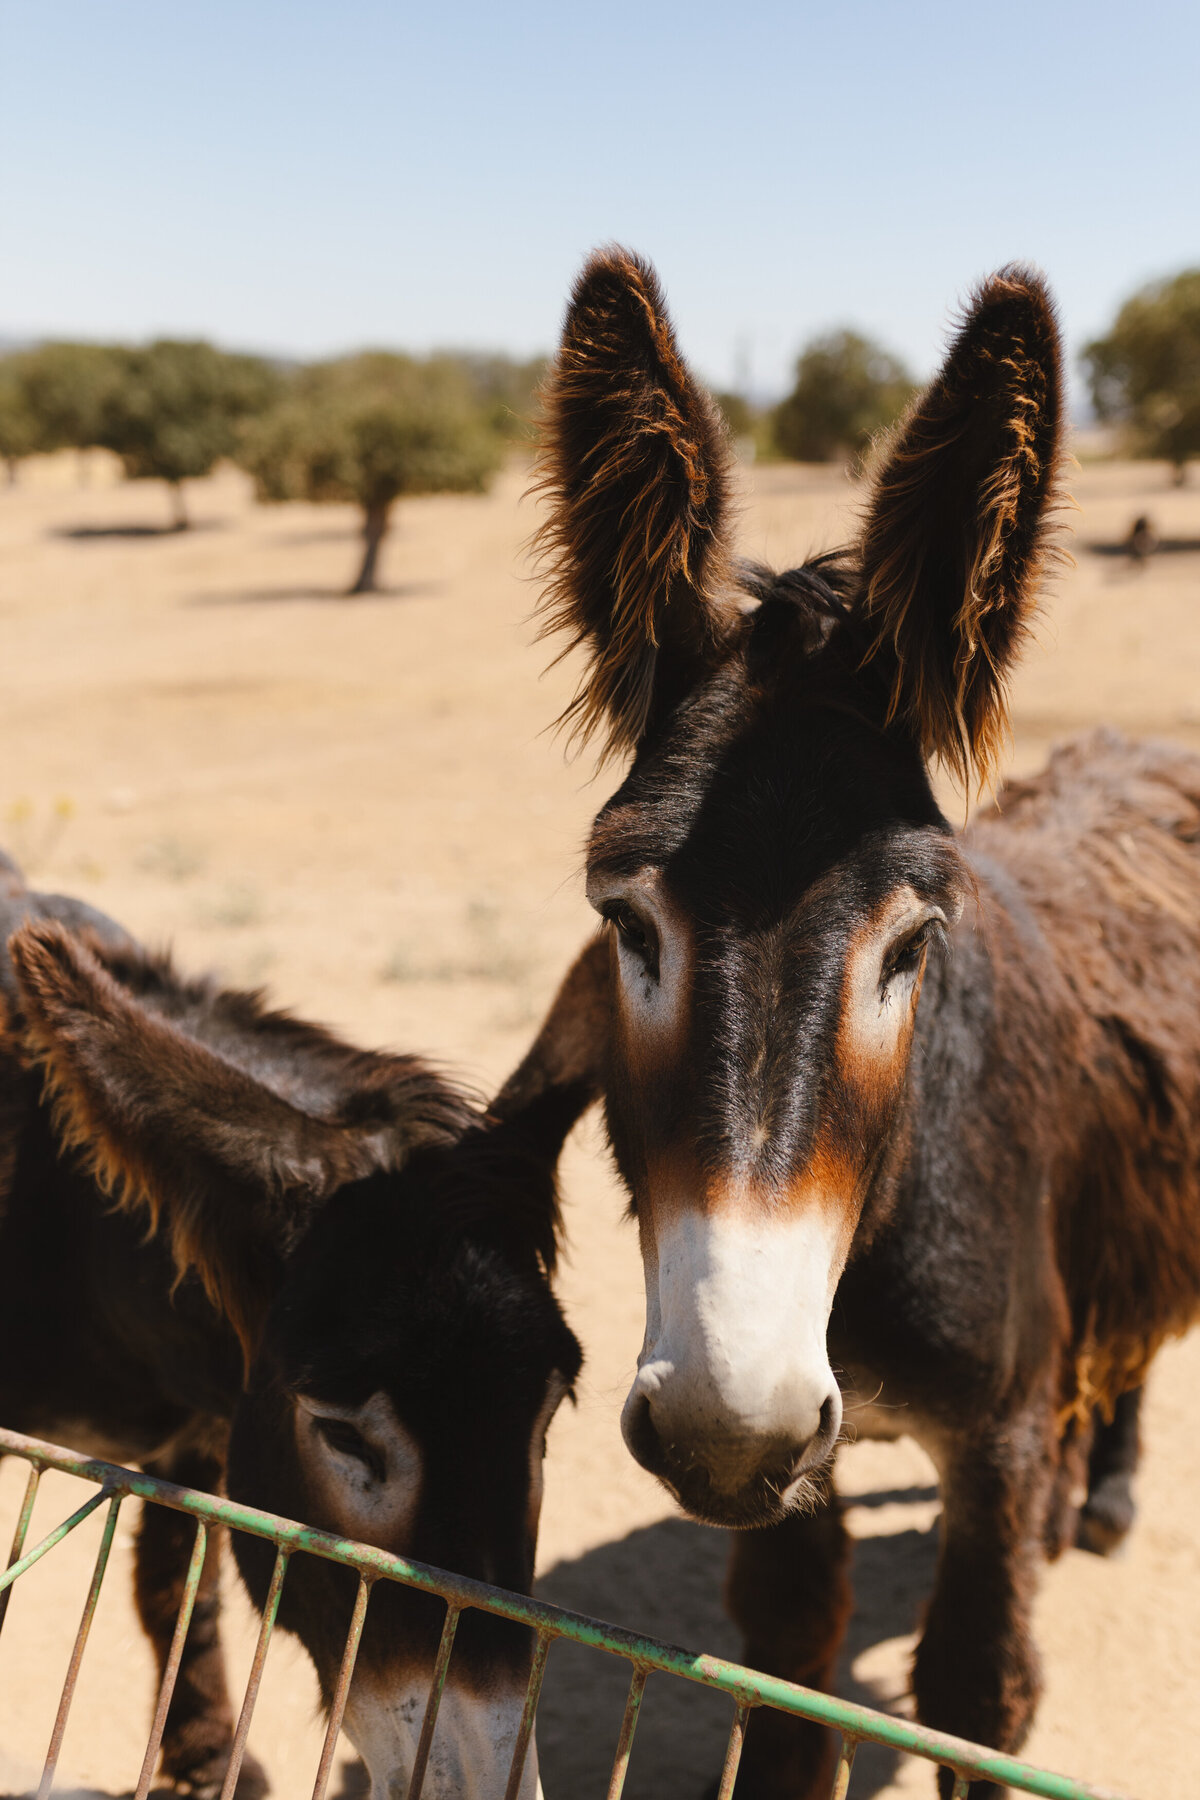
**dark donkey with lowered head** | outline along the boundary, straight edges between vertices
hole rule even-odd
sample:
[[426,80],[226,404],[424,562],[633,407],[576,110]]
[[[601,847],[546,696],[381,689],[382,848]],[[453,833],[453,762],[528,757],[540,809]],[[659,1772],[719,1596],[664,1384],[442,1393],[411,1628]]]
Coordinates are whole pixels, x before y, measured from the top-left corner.
[[[559,1064],[560,1093],[527,1084],[509,1117],[502,1097],[485,1123],[458,1090],[416,1057],[364,1053],[247,995],[186,979],[88,907],[27,891],[10,864],[0,869],[0,1101],[0,1422],[203,1489],[224,1486],[234,1499],[515,1590],[530,1588],[546,1429],[581,1360],[549,1286],[556,1245],[555,1161],[579,1103]],[[433,1800],[497,1800],[504,1790],[529,1668],[529,1634],[502,1621],[468,1611],[459,1627],[423,1792]],[[443,1607],[383,1581],[373,1591],[344,1723],[381,1798],[407,1789]],[[218,1560],[210,1551],[163,1740],[162,1773],[180,1791],[210,1797],[221,1788],[231,1748],[231,1714],[218,1635]],[[351,1572],[303,1555],[290,1563],[278,1619],[305,1642],[329,1703],[355,1596]],[[191,1552],[192,1526],[181,1514],[146,1506],[136,1544],[135,1599],[162,1673]],[[239,1534],[235,1552],[251,1597],[264,1604],[274,1549]],[[243,1800],[263,1792],[262,1771],[247,1757],[237,1791]],[[532,1749],[520,1794],[539,1792]]]
[[[589,662],[571,717],[633,763],[593,826],[587,893],[609,926],[580,964],[543,1041],[564,1031],[589,973],[611,1020],[595,1050],[612,1143],[638,1219],[647,1282],[646,1340],[622,1422],[630,1449],[700,1520],[747,1529],[734,1543],[727,1595],[751,1663],[807,1684],[828,1685],[848,1610],[847,1546],[829,1476],[847,1399],[858,1434],[914,1434],[937,1464],[944,1498],[938,1577],[914,1664],[917,1711],[925,1723],[1010,1750],[1027,1734],[1040,1686],[1030,1621],[1038,1558],[1075,1530],[1071,1498],[1091,1448],[1091,1489],[1081,1528],[1098,1548],[1129,1527],[1138,1387],[1160,1341],[1190,1324],[1200,1301],[1200,759],[1104,734],[1069,745],[1036,780],[1011,783],[964,835],[955,835],[935,800],[926,766],[938,758],[965,782],[991,772],[1007,725],[1005,679],[1029,626],[1046,558],[1060,452],[1060,347],[1051,304],[1037,276],[1011,268],[979,289],[939,375],[891,437],[854,548],[778,575],[733,560],[726,444],[713,408],[680,359],[653,270],[629,253],[597,254],[577,284],[549,391],[544,465],[550,628],[566,628]],[[829,1734],[763,1712],[751,1724],[738,1794],[791,1797],[825,1791]]]

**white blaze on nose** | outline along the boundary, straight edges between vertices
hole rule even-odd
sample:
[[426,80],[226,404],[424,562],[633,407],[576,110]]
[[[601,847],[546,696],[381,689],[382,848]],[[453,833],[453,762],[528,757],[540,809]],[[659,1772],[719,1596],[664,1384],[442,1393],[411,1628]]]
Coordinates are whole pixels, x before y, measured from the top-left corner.
[[[494,1697],[478,1695],[448,1683],[443,1693],[422,1790],[422,1800],[503,1800],[524,1703],[523,1686]],[[405,1680],[394,1690],[355,1680],[344,1719],[345,1731],[369,1770],[372,1800],[405,1800],[428,1698],[428,1678],[411,1685]],[[517,1800],[542,1800],[535,1742],[530,1739]]]
[[644,1398],[650,1401],[652,1421],[661,1441],[695,1444],[734,1442],[748,1449],[759,1440],[783,1440],[800,1450],[820,1429],[822,1406],[838,1393],[825,1347],[828,1318],[844,1255],[837,1207],[809,1203],[799,1210],[767,1217],[747,1206],[704,1215],[691,1210],[655,1227],[656,1254],[646,1259],[647,1338],[625,1414],[630,1420]]

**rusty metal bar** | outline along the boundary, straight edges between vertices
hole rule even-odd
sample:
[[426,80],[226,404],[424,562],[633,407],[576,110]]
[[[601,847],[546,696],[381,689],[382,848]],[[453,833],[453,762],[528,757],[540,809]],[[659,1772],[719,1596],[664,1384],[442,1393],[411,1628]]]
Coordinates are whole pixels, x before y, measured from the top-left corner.
[[504,1796],[504,1800],[516,1800],[519,1793],[537,1706],[553,1634],[539,1631],[527,1686],[526,1695],[518,1730]]
[[156,1768],[168,1711],[173,1694],[187,1634],[204,1565],[210,1526],[201,1518],[197,1526],[191,1559],[171,1645],[160,1685],[152,1727],[133,1800],[146,1800]]
[[843,1735],[831,1793],[830,1800],[846,1800],[850,1777],[859,1741],[848,1735]]
[[37,1794],[36,1800],[47,1800],[50,1794],[83,1655],[108,1561],[123,1496],[113,1495],[111,1502],[66,1676]]
[[716,1800],[731,1800],[744,1746],[746,1728],[751,1707],[749,1703],[743,1702],[738,1705],[728,1739],[725,1759]]
[[362,1634],[371,1586],[370,1578],[361,1574],[337,1683],[329,1712],[326,1733],[311,1800],[324,1800],[338,1737],[341,1727]]
[[407,1792],[407,1800],[420,1800],[424,1780],[449,1663],[460,1614],[459,1607],[449,1603],[436,1655],[429,1693]]
[[[381,1577],[436,1595],[461,1610],[473,1607],[533,1628],[545,1643],[558,1636],[614,1654],[647,1671],[660,1671],[731,1695],[740,1708],[759,1705],[828,1725],[855,1741],[871,1741],[949,1768],[963,1781],[988,1780],[1046,1800],[1127,1800],[1112,1790],[1040,1769],[989,1748],[716,1658],[692,1653],[654,1639],[284,1519],[278,1516],[175,1485],[0,1428],[0,1452],[21,1455],[37,1469],[50,1467],[101,1484],[103,1494],[0,1579],[6,1585],[105,1497],[127,1493],[169,1507],[205,1523],[246,1531],[289,1551],[301,1549],[356,1571],[360,1577],[360,1603],[366,1610],[362,1585]],[[328,1762],[332,1762],[332,1739],[327,1735]]]
[[243,1761],[250,1724],[257,1698],[268,1648],[274,1625],[290,1553],[281,1547],[277,1553],[263,1612],[254,1656],[249,1674],[221,1793],[220,1800],[232,1800]]
[[635,1665],[631,1679],[607,1793],[606,1800],[621,1800],[628,1769],[632,1745],[649,1671],[643,1666]]
[[[31,1517],[41,1475],[41,1468],[35,1464],[31,1466],[21,1510],[18,1517],[5,1570],[11,1569],[21,1556]],[[0,1591],[0,1629],[2,1629],[11,1593],[11,1584]]]
[[970,1777],[965,1773],[957,1771],[952,1790],[951,1800],[968,1800]]
[[0,1577],[0,1593],[9,1589],[18,1577],[34,1564],[97,1509],[111,1495],[111,1487],[105,1486],[17,1561],[13,1562]]

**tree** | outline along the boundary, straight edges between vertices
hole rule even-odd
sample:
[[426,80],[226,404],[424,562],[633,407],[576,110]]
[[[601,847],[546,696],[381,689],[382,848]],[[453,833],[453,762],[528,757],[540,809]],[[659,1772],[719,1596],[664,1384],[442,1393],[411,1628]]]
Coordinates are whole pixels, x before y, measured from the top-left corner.
[[128,479],[160,479],[166,481],[173,500],[175,529],[186,529],[188,522],[182,490],[183,480],[208,475],[219,460],[236,455],[242,423],[271,404],[280,390],[280,376],[262,359],[222,352],[208,343],[162,340],[143,348],[116,351],[117,375],[104,401],[97,442],[118,454]]
[[18,356],[10,356],[0,362],[0,458],[5,464],[10,485],[16,482],[19,462],[40,448],[36,419],[30,409],[20,374]]
[[735,441],[752,437],[757,421],[757,415],[752,405],[743,395],[730,391],[713,393],[713,398],[722,415],[730,435]]
[[875,433],[896,419],[915,390],[904,364],[881,347],[856,332],[844,328],[812,341],[802,353],[796,365],[796,384],[791,394],[774,409],[773,432],[776,447],[784,456],[801,461],[829,461],[839,457],[860,460]]
[[15,359],[28,407],[37,424],[38,447],[45,452],[66,448],[89,449],[100,445],[107,408],[122,375],[122,354],[109,345],[51,340],[25,352]]
[[1176,482],[1183,483],[1189,458],[1200,455],[1200,269],[1192,269],[1143,289],[1122,305],[1109,335],[1086,346],[1083,357],[1098,418],[1123,427],[1129,448],[1135,455],[1165,459],[1172,465]]
[[262,500],[354,501],[363,511],[363,558],[350,595],[376,591],[379,555],[395,503],[401,496],[448,491],[480,491],[501,460],[504,443],[461,362],[449,356],[420,361],[394,353],[371,352],[300,371],[286,400],[245,433],[240,454]]

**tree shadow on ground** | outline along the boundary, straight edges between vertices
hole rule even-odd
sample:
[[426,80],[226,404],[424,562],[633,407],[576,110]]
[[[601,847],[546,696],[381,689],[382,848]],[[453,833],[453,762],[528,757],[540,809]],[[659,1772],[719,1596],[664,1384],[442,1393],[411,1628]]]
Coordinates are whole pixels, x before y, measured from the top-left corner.
[[[1143,563],[1152,563],[1158,556],[1200,552],[1200,538],[1162,538],[1157,540],[1154,550],[1145,556]],[[1103,557],[1120,557],[1132,560],[1128,537],[1119,541],[1088,541],[1084,547],[1092,554]]]
[[[537,1585],[540,1598],[675,1643],[734,1659],[741,1654],[737,1634],[722,1613],[720,1598],[730,1533],[671,1518],[553,1567]],[[621,1659],[560,1640],[550,1656],[538,1714],[538,1745],[543,1785],[549,1798],[605,1793],[629,1682],[629,1666]],[[650,1679],[638,1724],[625,1792],[629,1800],[699,1800],[719,1774],[733,1709],[728,1697],[680,1679],[657,1674]],[[842,1657],[837,1691],[844,1698],[879,1708],[895,1697],[854,1677],[851,1669],[872,1650],[913,1632],[934,1577],[937,1527],[855,1540],[854,1554],[855,1610]],[[894,1780],[899,1758],[882,1746],[862,1745],[850,1787],[851,1800],[869,1800]],[[916,1488],[853,1497],[854,1506],[928,1501],[935,1490]]]
[[349,594],[344,587],[285,584],[257,589],[197,593],[187,597],[182,604],[191,607],[213,607],[274,604],[301,601],[335,602],[343,605],[352,606],[375,601],[393,601],[435,597],[446,591],[445,582],[411,582],[385,586],[365,594]]
[[163,525],[139,523],[96,526],[86,525],[50,528],[47,533],[49,537],[74,541],[127,540],[155,540],[167,538],[189,537],[196,533],[227,528],[224,520],[192,520],[185,528],[169,523]]

